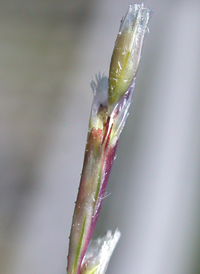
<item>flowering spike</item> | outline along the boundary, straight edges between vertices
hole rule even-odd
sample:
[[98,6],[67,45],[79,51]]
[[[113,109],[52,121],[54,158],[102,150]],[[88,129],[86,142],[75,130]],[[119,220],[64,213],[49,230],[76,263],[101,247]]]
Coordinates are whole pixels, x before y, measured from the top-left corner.
[[150,17],[150,9],[146,8],[142,5],[134,4],[136,5],[130,5],[126,15],[122,21],[115,44],[112,57],[110,66],[109,79],[109,103],[112,104],[119,100],[125,93],[129,87],[136,75],[140,59],[144,36],[147,29],[147,25]]
[[113,162],[116,157],[116,152],[120,136],[126,120],[135,84],[135,77],[140,58],[144,35],[146,31],[150,15],[150,10],[142,5],[131,5],[121,25],[120,29],[113,53],[111,62],[109,80],[106,76],[98,74],[95,81],[91,80],[91,86],[93,90],[94,96],[89,123],[89,127],[82,173],[79,190],[73,216],[70,238],[67,270],[68,274],[104,274],[106,270],[109,259],[120,236],[119,230],[112,236],[110,232],[102,239],[96,241],[98,248],[91,248],[92,252],[86,253],[87,248],[97,221],[103,200],[105,196],[106,187]]
[[102,238],[98,238],[97,240],[91,241],[89,245],[85,256],[82,263],[81,272],[80,274],[104,274],[106,271],[109,261],[117,243],[121,235],[121,234],[118,229],[117,229],[113,235],[112,235],[111,231],[108,231],[106,235]]

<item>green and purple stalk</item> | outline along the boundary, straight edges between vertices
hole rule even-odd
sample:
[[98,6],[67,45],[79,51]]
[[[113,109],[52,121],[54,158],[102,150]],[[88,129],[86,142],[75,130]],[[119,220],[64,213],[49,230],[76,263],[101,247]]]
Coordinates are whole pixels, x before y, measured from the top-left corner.
[[[135,79],[140,59],[143,42],[151,12],[149,8],[144,8],[143,5],[130,5],[126,15],[122,21],[118,35],[115,44],[110,67],[109,78],[100,75],[96,76],[96,82],[92,81],[91,86],[93,90],[94,96],[89,124],[88,134],[81,180],[73,217],[70,237],[67,272],[69,274],[91,273],[102,274],[106,271],[107,264],[102,267],[101,259],[92,263],[92,257],[86,256],[86,251],[97,221],[103,200],[105,196],[106,187],[113,162],[116,156],[116,152],[120,136],[126,120],[135,84]],[[121,233],[117,232],[115,236],[107,236],[107,243],[115,242],[109,252],[110,256]]]

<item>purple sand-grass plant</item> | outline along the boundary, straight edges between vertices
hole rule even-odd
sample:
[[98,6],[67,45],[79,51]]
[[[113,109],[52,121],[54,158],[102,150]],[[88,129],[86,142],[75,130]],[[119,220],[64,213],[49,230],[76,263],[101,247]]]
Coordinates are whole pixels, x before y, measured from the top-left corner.
[[96,82],[91,80],[91,86],[93,90],[94,96],[89,124],[88,134],[83,167],[80,184],[73,217],[70,236],[69,246],[67,274],[104,274],[113,251],[120,237],[120,233],[117,229],[113,235],[109,230],[105,236],[89,243],[96,224],[105,194],[107,183],[113,162],[116,156],[116,152],[120,136],[126,120],[135,84],[135,78],[141,56],[143,41],[147,28],[151,13],[150,8],[145,8],[143,4],[135,4],[130,6],[125,16],[122,20],[111,59],[109,78],[100,74],[96,76]]

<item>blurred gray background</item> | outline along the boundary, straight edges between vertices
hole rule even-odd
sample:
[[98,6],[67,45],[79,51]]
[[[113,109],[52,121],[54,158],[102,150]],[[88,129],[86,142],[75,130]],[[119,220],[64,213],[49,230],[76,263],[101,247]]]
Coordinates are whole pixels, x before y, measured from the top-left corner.
[[[68,243],[72,215],[81,173],[92,95],[89,81],[99,71],[108,75],[110,60],[120,21],[131,2],[124,0],[44,0],[38,1],[28,0],[0,1],[0,248],[0,274],[65,274]],[[145,0],[145,5],[155,10],[149,25],[150,32],[146,36],[130,114],[120,140],[117,159],[114,164],[107,191],[110,195],[105,199],[94,236],[101,236],[109,229],[120,228],[122,236],[111,260],[107,273],[160,274],[200,274],[200,144],[200,76],[200,1]]]

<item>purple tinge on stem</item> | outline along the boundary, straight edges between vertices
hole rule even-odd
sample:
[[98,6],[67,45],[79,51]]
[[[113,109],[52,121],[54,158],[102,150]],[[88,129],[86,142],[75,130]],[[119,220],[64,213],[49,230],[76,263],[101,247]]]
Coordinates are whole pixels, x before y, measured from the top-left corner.
[[[73,274],[80,272],[82,261],[96,224],[102,203],[105,196],[106,187],[113,162],[116,156],[116,152],[118,144],[119,138],[121,132],[128,114],[128,109],[130,105],[134,86],[134,82],[116,105],[110,114],[108,111],[108,106],[106,105],[99,104],[99,110],[95,113],[92,109],[92,114],[91,120],[94,119],[93,115],[95,115],[97,119],[102,119],[97,123],[99,128],[96,128],[90,120],[90,128],[86,145],[85,156],[81,180],[73,218],[70,239],[68,262],[68,273]],[[100,79],[97,87],[101,86],[102,82],[106,79],[104,77]],[[94,98],[95,109],[96,107],[96,98]],[[98,92],[102,92],[100,88]]]
[[[112,166],[115,157],[120,135],[125,124],[127,118],[135,83],[135,77],[140,58],[143,41],[150,15],[150,10],[140,5],[130,5],[126,15],[122,22],[116,42],[112,57],[110,69],[109,78],[100,75],[96,76],[96,82],[92,81],[91,84],[93,90],[94,96],[89,124],[89,128],[81,179],[71,227],[67,270],[68,274],[74,274],[87,273],[86,265],[84,263],[84,271],[81,270],[84,257],[98,218],[102,203],[105,196],[106,187]],[[105,266],[102,273],[98,272],[100,274],[104,274]],[[93,271],[88,273],[98,273]]]

